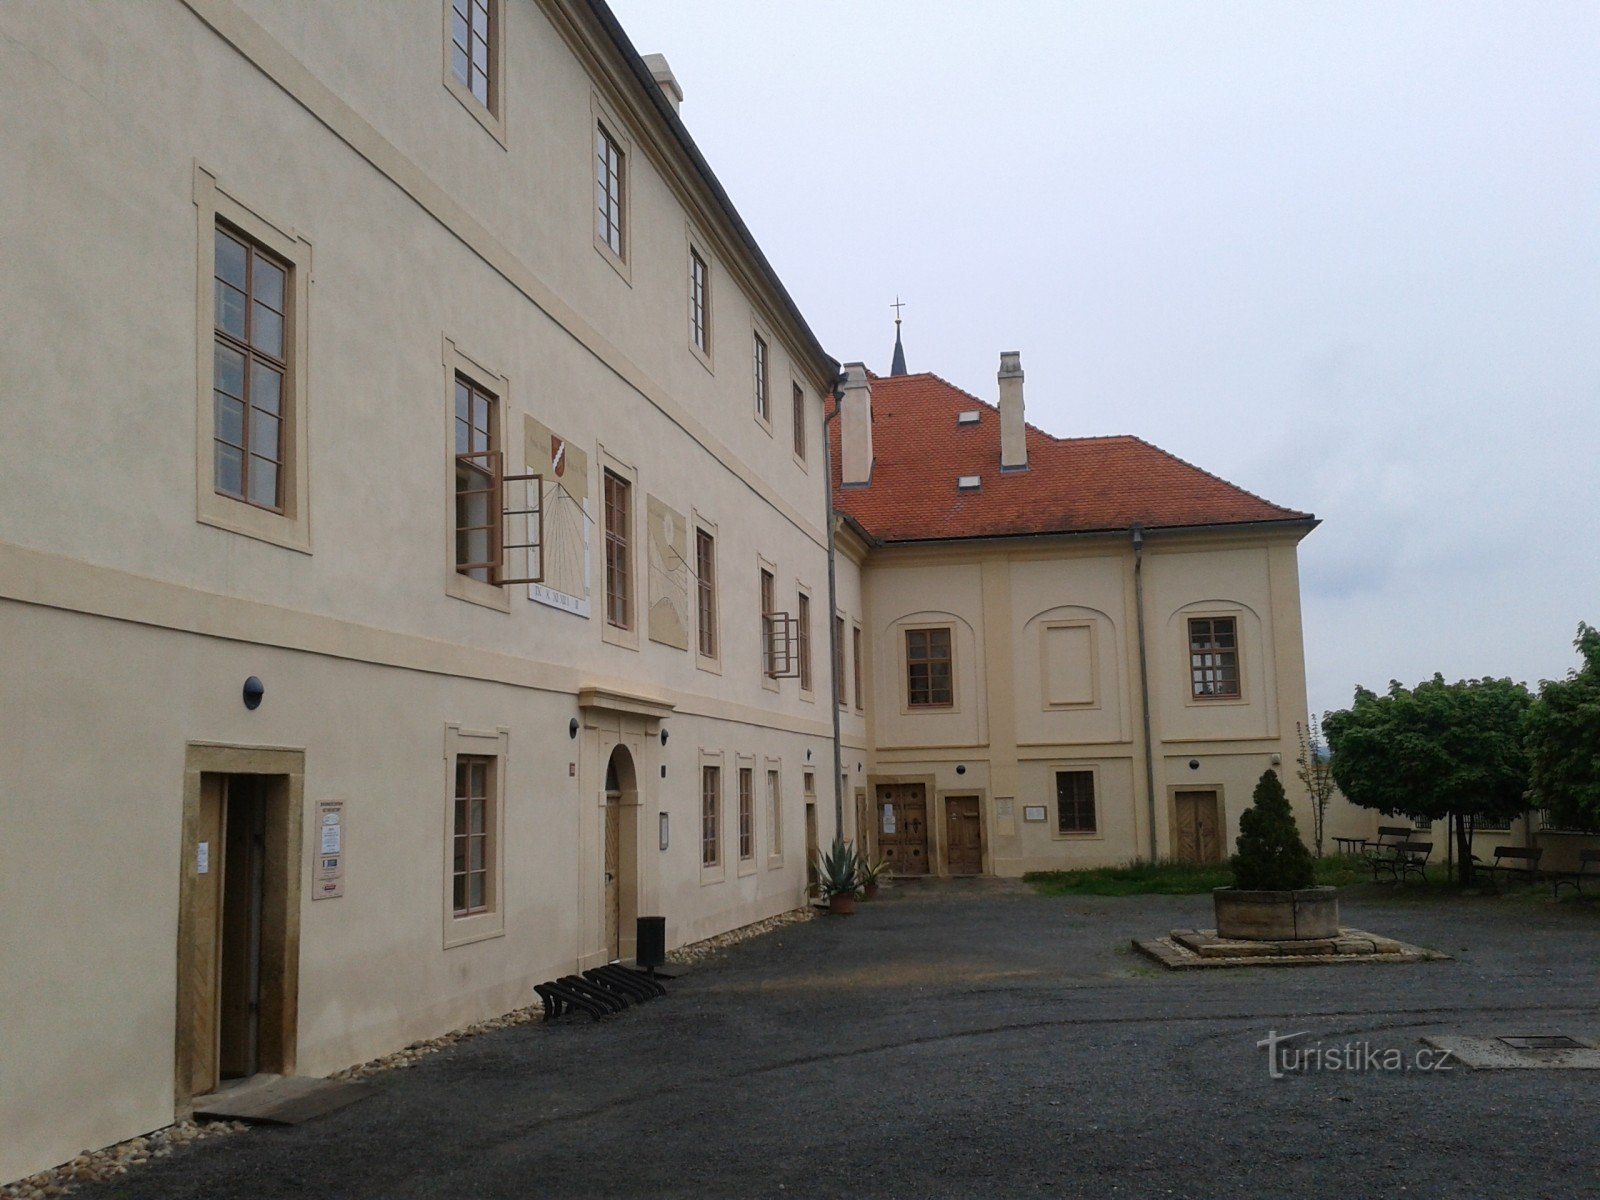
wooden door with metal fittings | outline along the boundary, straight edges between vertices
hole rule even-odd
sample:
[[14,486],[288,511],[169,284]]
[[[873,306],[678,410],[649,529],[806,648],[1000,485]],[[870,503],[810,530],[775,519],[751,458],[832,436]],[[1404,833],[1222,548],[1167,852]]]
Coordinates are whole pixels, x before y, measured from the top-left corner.
[[1222,861],[1221,815],[1218,793],[1213,790],[1187,790],[1178,792],[1174,796],[1176,834],[1174,852],[1178,861],[1194,863],[1213,863]]
[[946,849],[948,872],[952,875],[975,875],[983,873],[983,832],[980,800],[977,795],[947,797],[945,801],[947,830]]
[[923,783],[878,785],[878,820],[877,825],[879,850],[894,875],[901,876],[921,876],[929,873],[928,824],[926,787]]

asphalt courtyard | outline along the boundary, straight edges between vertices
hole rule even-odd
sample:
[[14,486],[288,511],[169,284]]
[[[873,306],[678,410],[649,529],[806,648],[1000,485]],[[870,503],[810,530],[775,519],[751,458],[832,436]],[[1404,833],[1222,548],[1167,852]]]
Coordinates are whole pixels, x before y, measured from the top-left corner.
[[[1044,898],[1019,885],[900,887],[847,918],[819,919],[732,948],[672,984],[670,997],[596,1024],[582,1017],[491,1032],[371,1081],[372,1096],[318,1121],[207,1141],[82,1194],[96,1199],[205,1197],[978,1197],[1567,1197],[1600,1195],[1599,1072],[1421,1070],[1414,1059],[1423,1034],[1600,1034],[1600,909],[1528,898],[1404,899],[1358,889],[1343,899],[1346,923],[1454,954],[1453,962],[1166,972],[1127,950],[1131,938],[1207,923],[1208,897]],[[1324,1053],[1276,1080],[1258,1043],[1275,1030]]]

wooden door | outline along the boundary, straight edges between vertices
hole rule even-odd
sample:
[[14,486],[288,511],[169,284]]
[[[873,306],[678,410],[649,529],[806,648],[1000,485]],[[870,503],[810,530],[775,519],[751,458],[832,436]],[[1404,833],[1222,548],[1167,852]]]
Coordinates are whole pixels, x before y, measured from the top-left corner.
[[620,874],[621,840],[621,796],[616,793],[608,793],[605,806],[604,857],[604,911],[606,946],[613,959],[621,958]]
[[267,817],[264,780],[252,775],[227,775],[222,855],[219,974],[218,1073],[223,1080],[249,1077],[257,1073],[260,1065],[260,1012],[262,977],[263,901]]
[[1182,791],[1175,794],[1176,837],[1175,854],[1178,861],[1194,863],[1213,863],[1222,861],[1222,844],[1220,810],[1217,792],[1209,791]]
[[947,829],[946,841],[948,870],[951,875],[975,875],[983,873],[983,834],[980,802],[977,796],[946,797]]
[[808,802],[805,807],[806,862],[807,866],[808,894],[814,896],[819,894],[817,870],[818,866],[817,861],[819,852],[818,839],[817,812],[815,802]]
[[880,785],[878,789],[878,830],[880,851],[894,875],[909,876],[927,875],[929,871],[927,803],[924,784]]
[[194,872],[191,914],[184,933],[190,944],[187,956],[188,976],[180,982],[190,997],[188,1027],[179,1031],[187,1041],[189,1076],[187,1083],[189,1095],[204,1095],[215,1091],[219,1082],[219,989],[223,887],[225,803],[225,775],[207,774],[202,777],[197,823],[192,841],[185,846],[186,869]]

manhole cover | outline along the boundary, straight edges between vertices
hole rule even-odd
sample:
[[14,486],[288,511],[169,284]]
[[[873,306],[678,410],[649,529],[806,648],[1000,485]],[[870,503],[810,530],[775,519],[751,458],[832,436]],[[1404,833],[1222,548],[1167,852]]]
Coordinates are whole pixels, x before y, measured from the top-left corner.
[[1584,1043],[1565,1035],[1539,1035],[1537,1036],[1504,1036],[1496,1039],[1510,1047],[1519,1050],[1558,1050],[1587,1048]]

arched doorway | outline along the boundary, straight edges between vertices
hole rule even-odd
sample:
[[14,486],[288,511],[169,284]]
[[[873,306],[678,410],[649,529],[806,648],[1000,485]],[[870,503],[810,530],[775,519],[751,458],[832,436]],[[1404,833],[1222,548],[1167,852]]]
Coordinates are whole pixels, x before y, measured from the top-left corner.
[[606,950],[614,960],[622,958],[623,932],[629,920],[637,916],[636,868],[637,854],[635,825],[638,805],[637,780],[632,756],[625,746],[618,744],[612,751],[606,767],[603,850],[603,926]]

